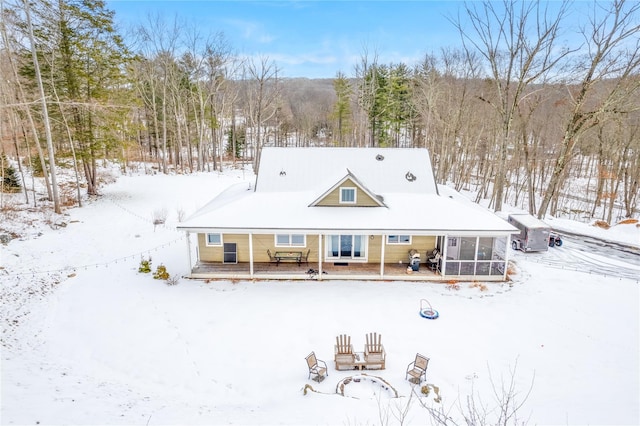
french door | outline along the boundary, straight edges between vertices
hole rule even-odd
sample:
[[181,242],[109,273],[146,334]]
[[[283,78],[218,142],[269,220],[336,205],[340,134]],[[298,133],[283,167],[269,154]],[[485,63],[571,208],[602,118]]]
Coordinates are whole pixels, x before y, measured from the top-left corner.
[[341,235],[329,235],[326,254],[327,259],[352,260],[366,260],[366,236],[360,235],[343,234]]

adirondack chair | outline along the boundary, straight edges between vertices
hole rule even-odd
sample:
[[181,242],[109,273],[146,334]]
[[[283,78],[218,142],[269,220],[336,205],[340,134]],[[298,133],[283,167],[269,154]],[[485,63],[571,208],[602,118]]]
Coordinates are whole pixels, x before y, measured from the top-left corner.
[[424,378],[426,381],[426,372],[429,360],[430,359],[418,353],[417,352],[415,360],[408,365],[405,378],[411,382],[416,384],[420,384]]
[[306,358],[307,363],[309,371],[309,377],[318,382],[324,381],[325,376],[328,376],[328,370],[325,362],[316,358],[315,352],[311,352]]
[[370,333],[366,335],[366,341],[364,355],[367,369],[385,369],[386,354],[383,346],[381,342],[381,336],[376,333]]
[[351,338],[345,334],[341,334],[336,337],[336,343],[334,347],[334,356],[335,366],[336,370],[347,369],[353,369],[355,365],[355,356],[351,342]]

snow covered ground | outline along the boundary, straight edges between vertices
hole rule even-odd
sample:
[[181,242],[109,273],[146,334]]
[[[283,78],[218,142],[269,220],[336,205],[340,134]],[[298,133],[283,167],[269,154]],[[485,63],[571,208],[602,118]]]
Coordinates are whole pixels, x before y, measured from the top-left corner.
[[[539,261],[542,257],[575,250],[564,246],[543,255],[513,253],[514,270],[511,283],[459,284],[384,282],[206,282],[181,279],[173,287],[137,271],[141,258],[151,256],[153,271],[161,263],[175,277],[187,272],[186,239],[173,226],[232,183],[252,178],[250,173],[234,170],[220,174],[122,176],[102,189],[102,196],[59,217],[49,216],[50,227],[21,212],[4,212],[0,229],[22,236],[0,247],[0,316],[2,332],[1,424],[211,425],[215,424],[284,425],[432,424],[426,407],[440,409],[459,420],[469,395],[473,395],[491,424],[497,414],[493,386],[500,396],[513,379],[516,403],[525,402],[516,415],[527,424],[640,424],[640,286],[637,279],[582,272]],[[335,336],[349,333],[357,351],[363,349],[367,332],[380,332],[387,354],[386,370],[366,372],[381,379],[352,382],[345,387],[345,396],[335,393],[341,380],[357,372],[335,371],[332,361]],[[615,226],[606,231],[563,220],[562,227],[640,247],[640,229],[634,224]],[[405,379],[405,370],[417,352],[430,357],[426,382],[439,387],[440,403],[432,391],[427,397]],[[329,377],[320,384],[308,379],[305,358],[312,350],[329,365]],[[419,317],[420,300],[425,298],[441,315],[436,321]],[[628,269],[640,271],[638,261],[609,259]],[[153,226],[153,218],[165,212],[166,224]]]

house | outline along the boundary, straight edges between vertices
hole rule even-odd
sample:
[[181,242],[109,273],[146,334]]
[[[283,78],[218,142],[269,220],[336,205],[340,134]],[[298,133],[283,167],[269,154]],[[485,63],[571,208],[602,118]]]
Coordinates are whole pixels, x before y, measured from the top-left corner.
[[[466,280],[505,281],[509,238],[517,229],[491,212],[467,200],[440,194],[432,170],[430,156],[426,149],[401,148],[289,148],[266,147],[262,151],[260,166],[255,182],[234,184],[179,225],[178,229],[186,232],[189,251],[189,277],[215,279],[284,279],[433,280]],[[434,262],[426,262],[435,249],[441,256]]]

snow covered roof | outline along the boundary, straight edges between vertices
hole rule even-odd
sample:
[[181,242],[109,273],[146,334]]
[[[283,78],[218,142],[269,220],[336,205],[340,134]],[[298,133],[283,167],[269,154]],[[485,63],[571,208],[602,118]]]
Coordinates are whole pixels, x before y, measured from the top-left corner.
[[227,232],[259,232],[287,231],[305,233],[315,233],[333,231],[344,231],[366,233],[410,233],[414,235],[441,235],[445,230],[461,235],[496,234],[509,233],[515,229],[505,221],[489,211],[464,204],[459,201],[433,194],[414,196],[407,194],[398,194],[385,197],[388,208],[334,207],[309,207],[309,203],[314,200],[315,192],[310,191],[291,193],[261,193],[251,191],[246,184],[238,184],[225,192],[180,225],[181,229],[201,232],[215,230]]
[[[233,185],[181,224],[178,228],[194,232],[241,232],[268,233],[277,232],[316,233],[337,232],[368,233],[408,233],[414,235],[440,235],[444,233],[460,235],[505,235],[513,232],[515,228],[503,219],[471,201],[463,202],[448,196],[440,196],[431,171],[429,155],[425,149],[309,148],[265,148],[255,188],[246,183]],[[311,204],[346,175],[348,169],[363,185],[384,198],[384,206],[368,208],[353,206],[315,207]],[[408,172],[414,177],[413,181],[404,177]],[[379,155],[385,159],[375,159]]]
[[532,229],[539,228],[550,228],[550,226],[543,221],[529,214],[523,213],[510,213],[509,217],[527,227]]
[[407,193],[436,194],[437,190],[431,166],[430,156],[426,149],[366,148],[288,148],[266,147],[262,150],[259,171],[255,188],[257,192],[280,192],[317,190],[319,196],[350,172],[360,183],[374,193],[384,196],[391,193]]

